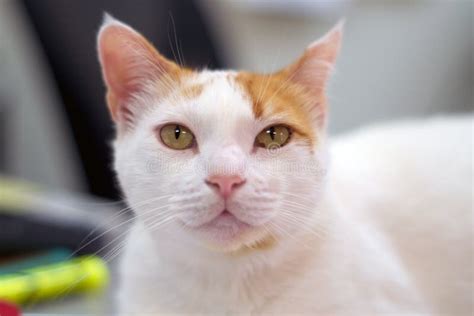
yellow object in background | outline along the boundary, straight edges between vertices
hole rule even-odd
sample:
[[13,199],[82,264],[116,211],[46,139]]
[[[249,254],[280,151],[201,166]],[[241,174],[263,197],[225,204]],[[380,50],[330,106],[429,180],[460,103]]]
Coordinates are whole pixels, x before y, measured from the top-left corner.
[[31,196],[35,194],[39,191],[37,187],[33,184],[18,180],[15,180],[11,178],[4,177],[0,175],[0,208],[7,209],[12,210],[10,211],[27,208],[31,201]]
[[50,265],[43,266],[15,273],[0,276],[0,299],[17,304],[33,303],[44,300],[52,299],[74,293],[95,291],[105,287],[109,279],[109,272],[106,263],[98,257],[94,256],[84,256]]

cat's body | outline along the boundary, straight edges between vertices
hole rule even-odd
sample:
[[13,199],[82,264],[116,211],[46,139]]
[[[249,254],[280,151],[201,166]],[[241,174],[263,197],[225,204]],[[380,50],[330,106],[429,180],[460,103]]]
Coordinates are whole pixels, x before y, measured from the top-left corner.
[[323,315],[470,315],[472,311],[472,254],[472,118],[439,118],[383,125],[362,130],[334,140],[331,146],[330,182],[321,208],[333,217],[323,239],[316,238],[310,231],[302,232],[278,247],[245,255],[229,257],[204,250],[194,253],[185,248],[177,249],[173,242],[152,241],[142,227],[136,226],[132,233],[122,268],[124,287],[119,300],[125,311],[131,311],[210,315],[235,314],[261,314],[288,315],[300,313]]
[[372,128],[343,137],[330,144],[326,141],[327,107],[325,88],[341,42],[342,24],[311,45],[296,62],[273,74],[261,74],[232,71],[197,71],[183,68],[164,58],[138,33],[123,23],[107,18],[98,36],[99,55],[107,88],[107,101],[117,128],[114,166],[124,193],[136,215],[136,221],[128,240],[122,264],[119,310],[123,315],[163,314],[240,315],[406,315],[411,314],[468,315],[472,308],[472,118],[409,122]]

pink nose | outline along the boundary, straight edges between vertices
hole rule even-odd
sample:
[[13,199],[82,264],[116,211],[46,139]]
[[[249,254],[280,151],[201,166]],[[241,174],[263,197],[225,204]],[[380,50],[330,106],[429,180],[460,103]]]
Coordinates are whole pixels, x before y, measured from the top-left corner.
[[237,187],[241,186],[246,180],[237,175],[216,175],[208,178],[206,181],[207,184],[218,189],[220,194],[223,198],[227,199]]

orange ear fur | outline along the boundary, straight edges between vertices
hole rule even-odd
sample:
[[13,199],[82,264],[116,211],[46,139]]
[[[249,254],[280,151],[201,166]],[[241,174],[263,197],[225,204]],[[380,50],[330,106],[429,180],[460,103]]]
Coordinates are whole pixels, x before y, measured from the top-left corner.
[[242,72],[238,74],[237,81],[243,88],[252,100],[255,117],[259,118],[263,116],[271,117],[277,114],[285,115],[296,131],[296,137],[300,136],[315,144],[314,126],[324,130],[327,115],[325,89],[341,45],[343,22],[340,22],[322,38],[310,45],[296,62],[273,74],[265,75]]
[[325,107],[326,103],[325,90],[330,76],[333,70],[335,62],[339,52],[341,45],[343,33],[344,22],[342,20],[323,37],[309,45],[301,57],[294,63],[283,70],[292,81],[302,87],[313,101],[309,105],[309,110],[321,127],[325,124],[327,110]]

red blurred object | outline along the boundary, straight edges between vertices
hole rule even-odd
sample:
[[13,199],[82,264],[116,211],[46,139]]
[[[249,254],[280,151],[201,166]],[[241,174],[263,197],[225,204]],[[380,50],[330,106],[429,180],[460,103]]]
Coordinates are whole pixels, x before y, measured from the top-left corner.
[[21,314],[19,309],[15,306],[9,303],[0,301],[0,316],[20,316]]

